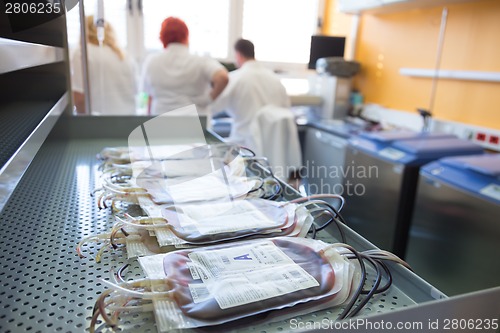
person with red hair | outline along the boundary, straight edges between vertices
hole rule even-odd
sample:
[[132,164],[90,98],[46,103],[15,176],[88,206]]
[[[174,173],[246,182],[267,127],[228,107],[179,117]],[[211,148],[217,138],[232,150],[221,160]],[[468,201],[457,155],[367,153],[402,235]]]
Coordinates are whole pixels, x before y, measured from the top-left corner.
[[228,82],[228,75],[226,69],[217,61],[211,58],[194,55],[189,53],[189,30],[185,22],[178,18],[169,17],[162,22],[159,38],[165,48],[162,52],[154,54],[147,59],[144,66],[142,76],[142,89],[149,97],[149,113],[155,115],[161,114],[191,104],[196,104],[199,114],[208,114],[208,106],[224,89]]

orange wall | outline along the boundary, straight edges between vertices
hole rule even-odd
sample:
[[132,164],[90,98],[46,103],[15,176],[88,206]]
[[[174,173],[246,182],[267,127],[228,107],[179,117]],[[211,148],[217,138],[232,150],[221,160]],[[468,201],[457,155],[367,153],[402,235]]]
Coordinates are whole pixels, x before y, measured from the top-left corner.
[[[366,102],[379,104],[388,108],[412,112],[418,107],[429,107],[432,83],[432,78],[416,78],[399,75],[399,69],[403,67],[433,69],[435,65],[438,37],[443,6],[410,10],[391,14],[362,15],[357,43],[356,59],[362,63],[362,71],[356,81],[356,86],[363,93]],[[450,70],[470,70],[500,72],[500,0],[483,0],[466,3],[447,5],[448,17],[440,68]],[[437,85],[436,98],[433,110],[434,117],[492,128],[500,129],[500,83],[440,79]],[[334,8],[330,5],[327,9],[327,17],[334,19]],[[331,23],[326,33],[335,33]]]
[[346,36],[345,55],[347,58],[349,55],[349,51],[351,48],[351,40],[350,36],[351,30],[351,25],[352,19],[351,15],[343,14],[336,10],[336,0],[325,0],[325,13],[323,25],[321,33],[334,36]]

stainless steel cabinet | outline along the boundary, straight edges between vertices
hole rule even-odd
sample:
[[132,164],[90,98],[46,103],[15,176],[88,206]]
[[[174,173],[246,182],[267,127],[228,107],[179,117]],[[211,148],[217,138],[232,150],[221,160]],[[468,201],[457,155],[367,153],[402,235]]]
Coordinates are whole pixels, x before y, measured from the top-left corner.
[[345,151],[347,144],[347,139],[341,136],[332,134],[325,131],[314,128],[307,128],[305,140],[304,159],[304,173],[306,177],[306,192],[309,194],[328,193],[343,194],[343,181],[342,172],[345,162]]
[[[496,186],[497,199],[481,197],[480,190],[475,193],[462,188],[438,177],[438,172],[446,173],[449,167],[437,162],[424,168],[420,178],[413,220],[408,242],[407,259],[416,272],[450,295],[463,293],[500,285],[500,261],[498,257],[500,250],[500,184],[497,177],[493,176],[477,188],[492,188]],[[457,181],[459,186],[467,182],[474,182],[480,184],[470,171],[461,175],[449,175],[448,179]]]
[[352,228],[381,248],[391,251],[401,257],[405,257],[406,243],[410,226],[419,174],[420,166],[445,156],[480,154],[483,150],[478,146],[464,140],[437,135],[403,134],[387,132],[388,133],[363,133],[358,137],[351,140],[347,149],[346,161],[352,161],[351,172],[346,172],[344,187],[348,193],[344,214]]
[[[344,186],[351,189],[350,195],[346,196],[346,206],[343,213],[351,227],[379,247],[391,251],[400,246],[397,242],[401,241],[395,235],[399,234],[398,217],[411,209],[414,196],[416,180],[418,176],[418,168],[412,167],[405,167],[396,163],[392,163],[369,155],[349,146],[346,155],[346,160],[354,161],[353,168],[361,167],[373,170],[367,177],[357,177],[356,173],[348,175],[344,182]],[[407,195],[403,201],[399,196],[402,192]]]

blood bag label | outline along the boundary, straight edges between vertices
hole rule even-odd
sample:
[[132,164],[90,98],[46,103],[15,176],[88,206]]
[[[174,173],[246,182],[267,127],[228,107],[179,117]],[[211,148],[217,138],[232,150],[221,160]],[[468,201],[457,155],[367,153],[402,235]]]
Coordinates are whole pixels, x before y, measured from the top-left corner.
[[[197,270],[197,276],[204,276],[206,280],[218,279],[224,276],[237,274],[243,272],[247,272],[260,269],[267,267],[275,267],[295,263],[284,252],[271,242],[260,242],[255,244],[232,248],[222,249],[207,251],[192,252],[188,255],[191,261],[191,265]],[[194,279],[196,277],[192,274]]]
[[403,152],[399,150],[393,148],[387,147],[389,148],[382,149],[379,153],[380,156],[385,157],[392,160],[399,160],[405,156],[406,154]]
[[213,298],[210,293],[206,285],[202,283],[198,284],[189,284],[188,287],[194,302],[195,303],[199,303],[207,300],[211,298]]
[[[213,205],[205,205],[201,207],[198,205],[183,205],[177,212],[177,218],[184,232],[197,232],[202,235],[208,235],[233,232],[252,229],[277,229],[287,223],[286,216],[283,209],[277,208],[277,212],[282,214],[271,218],[262,213],[257,207],[250,203],[245,201],[235,201],[237,202],[217,203]],[[168,220],[165,211],[163,216]]]
[[251,271],[225,276],[217,280],[211,280],[202,284],[189,284],[190,292],[195,303],[203,302],[210,298],[214,298],[222,309],[229,308],[276,297],[301,290],[319,286],[319,283],[309,274],[297,264],[290,264],[277,267],[268,267]]
[[201,279],[200,274],[199,276],[198,271],[191,262],[187,262],[187,266],[190,272],[193,279],[198,280],[196,279]]
[[480,193],[496,200],[500,200],[500,185],[494,184],[489,184],[489,185],[485,187],[480,190]]
[[318,282],[313,277],[297,264],[272,242],[261,242],[245,246],[207,251],[193,252],[188,255],[191,261],[188,265],[193,279],[201,279],[204,283],[188,285],[194,302],[198,303],[210,298],[214,298],[222,309],[233,307],[279,296],[300,290],[319,286]]
[[201,221],[208,219],[216,219],[227,216],[234,217],[251,212],[261,218],[265,218],[265,215],[253,204],[244,200],[236,201],[217,203],[210,205],[204,205],[200,207],[199,205],[183,205],[180,210],[186,218],[180,221],[181,226],[184,226],[183,223],[195,223],[190,220]]
[[[221,176],[217,176],[217,173],[213,173],[208,175],[187,180],[181,183],[163,187],[163,189],[167,191],[171,199],[176,203],[183,203],[197,201],[204,201],[226,199],[224,200],[229,201],[233,198],[241,197],[249,192],[256,184],[256,180],[249,180],[245,177],[230,177],[227,181]],[[160,201],[161,197],[155,200]]]
[[203,235],[217,234],[252,229],[267,229],[275,227],[278,228],[279,224],[274,221],[269,219],[260,212],[251,211],[236,215],[222,215],[218,217],[204,219],[191,225],[185,224],[185,227],[195,226],[199,233]]
[[207,284],[209,291],[214,294],[217,302],[222,309],[238,306],[280,296],[301,290],[319,286],[319,284],[316,280],[297,264],[291,264],[275,268],[268,268],[261,270],[257,270],[236,275],[223,279],[223,281],[212,282]]

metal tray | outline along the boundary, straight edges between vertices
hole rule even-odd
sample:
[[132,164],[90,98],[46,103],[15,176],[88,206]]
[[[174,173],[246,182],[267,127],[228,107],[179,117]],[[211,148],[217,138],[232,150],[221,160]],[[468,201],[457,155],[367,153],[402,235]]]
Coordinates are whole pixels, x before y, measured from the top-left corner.
[[[113,223],[110,212],[106,210],[99,211],[90,193],[96,186],[100,174],[96,155],[103,147],[125,145],[127,136],[131,129],[143,122],[145,118],[104,117],[100,118],[61,118],[48,139],[41,148],[0,214],[0,256],[1,260],[0,277],[0,331],[5,333],[32,332],[84,332],[88,326],[96,298],[105,288],[99,280],[110,278],[110,271],[128,262],[119,252],[105,254],[102,263],[98,264],[91,258],[80,259],[75,252],[75,245],[81,238],[90,234],[107,231]],[[389,291],[371,300],[360,316],[368,317],[444,297],[443,294],[409,271],[396,265],[390,265],[394,276],[394,283]],[[154,316],[150,313],[125,316],[117,332],[156,332]],[[276,323],[238,328],[238,332],[277,332],[290,330],[290,321],[281,321]],[[304,322],[328,319],[334,320],[342,308],[334,308],[299,317]],[[348,242],[360,250],[375,247],[345,226]],[[136,260],[132,260],[126,277],[131,279],[144,277]],[[318,238],[328,242],[336,242],[337,229],[333,226],[331,230],[321,231]],[[207,141],[217,141],[215,136],[207,135]],[[101,327],[103,331],[112,331]]]

